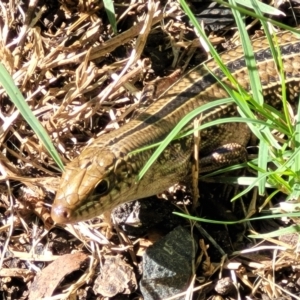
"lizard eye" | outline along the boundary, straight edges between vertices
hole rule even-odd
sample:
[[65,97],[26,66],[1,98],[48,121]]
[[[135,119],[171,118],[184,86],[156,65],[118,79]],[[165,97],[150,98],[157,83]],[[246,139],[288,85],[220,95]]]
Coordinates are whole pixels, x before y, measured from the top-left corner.
[[94,190],[95,194],[100,195],[101,195],[107,192],[109,187],[109,184],[107,180],[101,180],[97,185]]

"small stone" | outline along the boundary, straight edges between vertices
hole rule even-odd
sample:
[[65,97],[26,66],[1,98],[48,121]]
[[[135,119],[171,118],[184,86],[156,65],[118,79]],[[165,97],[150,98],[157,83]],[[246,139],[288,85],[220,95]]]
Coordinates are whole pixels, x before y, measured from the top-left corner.
[[[188,288],[190,279],[192,274],[192,262],[195,260],[196,244],[189,232],[181,227],[177,227],[162,239],[146,250],[143,259],[143,276],[140,284],[140,288],[144,298],[144,300],[154,300],[162,299],[173,296],[184,291]],[[177,298],[175,299],[185,299],[185,295]]]

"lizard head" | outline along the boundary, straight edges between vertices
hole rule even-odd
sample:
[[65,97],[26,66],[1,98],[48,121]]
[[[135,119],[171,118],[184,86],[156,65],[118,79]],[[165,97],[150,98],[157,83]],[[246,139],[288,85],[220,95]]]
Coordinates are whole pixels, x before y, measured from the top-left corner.
[[68,164],[64,172],[52,207],[51,216],[54,221],[61,224],[72,223],[92,218],[99,215],[108,210],[109,210],[122,203],[133,199],[126,199],[131,195],[120,195],[124,183],[128,189],[128,185],[133,181],[129,179],[131,174],[127,163],[123,160],[118,159],[110,150],[103,148],[88,147],[83,151],[81,155]]

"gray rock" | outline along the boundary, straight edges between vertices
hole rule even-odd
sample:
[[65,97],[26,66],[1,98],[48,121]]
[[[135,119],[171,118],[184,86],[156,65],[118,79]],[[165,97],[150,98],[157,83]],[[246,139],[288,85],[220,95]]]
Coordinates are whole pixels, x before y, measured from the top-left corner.
[[[192,273],[192,263],[194,262],[196,249],[196,244],[188,231],[181,227],[177,227],[167,235],[164,238],[147,249],[143,258],[143,276],[140,283],[140,288],[145,300],[156,300],[170,297],[187,290]],[[177,299],[183,299],[186,297],[182,296]]]

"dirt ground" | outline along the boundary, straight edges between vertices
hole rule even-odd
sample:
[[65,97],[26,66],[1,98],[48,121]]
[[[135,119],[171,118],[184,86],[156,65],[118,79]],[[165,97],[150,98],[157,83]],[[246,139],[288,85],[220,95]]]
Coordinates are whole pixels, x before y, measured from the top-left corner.
[[[186,16],[176,1],[113,1],[117,23],[117,34],[113,29],[102,1],[17,1],[0,1],[0,52],[1,62],[11,75],[31,109],[48,133],[64,164],[76,157],[88,143],[97,137],[118,128],[133,118],[154,100],[186,71],[206,60],[207,56]],[[56,299],[143,299],[138,284],[142,274],[141,265],[143,254],[146,249],[178,225],[191,228],[192,222],[172,215],[172,209],[180,211],[185,203],[190,209],[191,195],[189,187],[180,186],[164,195],[172,204],[163,209],[166,201],[154,197],[146,204],[151,222],[140,229],[130,230],[119,223],[113,226],[100,216],[91,221],[73,225],[60,226],[52,223],[50,210],[59,181],[61,171],[11,101],[4,90],[0,89],[1,144],[0,159],[0,220],[1,228],[0,299],[39,299],[56,295]],[[195,260],[195,280],[190,290],[190,299],[280,299],[300,299],[300,278],[297,245],[298,233],[277,239],[259,240],[249,239],[248,235],[255,232],[264,233],[291,224],[293,220],[253,221],[232,226],[209,224],[192,228],[200,247]],[[195,213],[209,219],[233,221],[245,218],[251,210],[255,211],[265,201],[253,190],[247,197],[232,204],[230,200],[240,188],[213,182],[203,182],[199,184],[200,205]],[[232,16],[229,11],[218,7],[208,10],[209,2],[190,1],[189,5],[205,26],[209,38],[220,52],[238,44],[237,34]],[[103,265],[114,257],[112,264],[125,264],[125,287],[114,286],[114,292],[105,295],[103,290],[96,288]],[[292,1],[293,10],[286,1],[279,8],[287,14],[276,19],[295,27],[298,10],[297,1]],[[260,24],[247,17],[250,35],[256,37],[262,34]],[[224,280],[232,289],[223,293],[218,287]],[[152,97],[145,102],[143,96],[148,87]],[[162,210],[166,210],[159,221],[155,219]],[[283,199],[281,193],[270,206]]]

